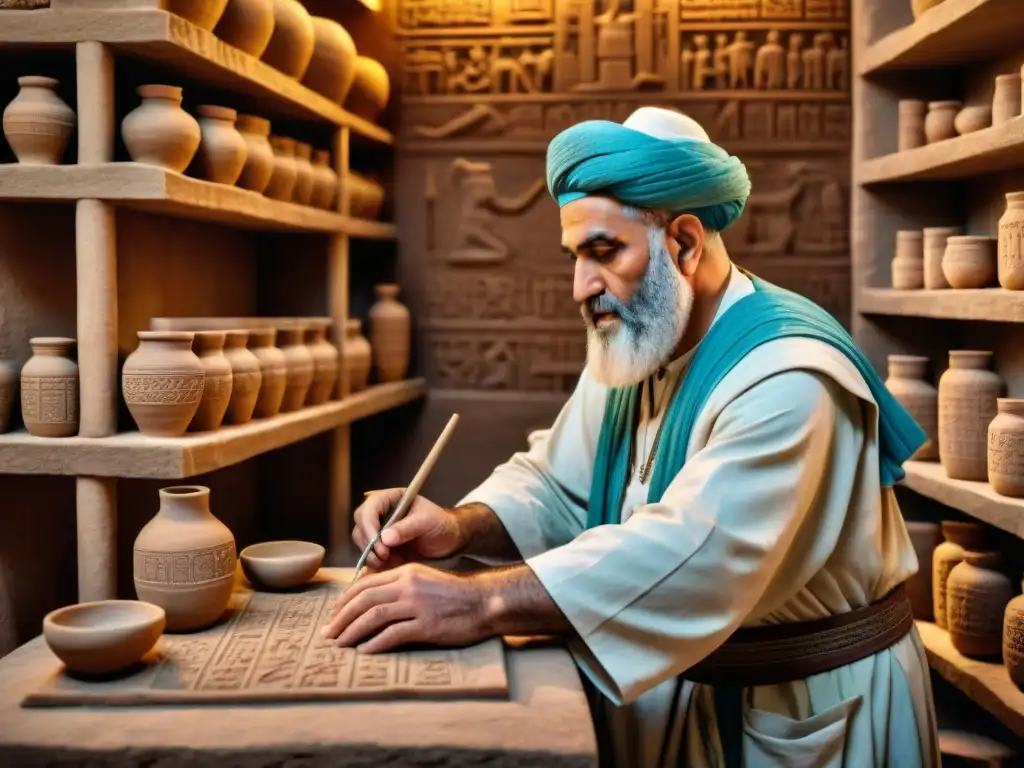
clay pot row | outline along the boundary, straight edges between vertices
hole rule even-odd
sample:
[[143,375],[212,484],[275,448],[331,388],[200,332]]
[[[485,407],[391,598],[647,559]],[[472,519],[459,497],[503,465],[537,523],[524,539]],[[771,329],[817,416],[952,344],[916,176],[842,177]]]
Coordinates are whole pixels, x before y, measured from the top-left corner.
[[77,435],[79,426],[79,368],[72,355],[75,339],[62,337],[38,337],[29,339],[33,354],[22,367],[19,378],[14,362],[0,360],[0,433],[6,432],[10,425],[13,406],[20,384],[21,413],[25,428],[31,435],[39,437],[65,437]]
[[76,112],[55,93],[60,81],[53,78],[40,76],[24,76],[18,78],[19,92],[5,108],[3,114],[3,129],[6,139],[19,163],[30,165],[54,165],[60,163],[65,153],[71,136],[77,124]]

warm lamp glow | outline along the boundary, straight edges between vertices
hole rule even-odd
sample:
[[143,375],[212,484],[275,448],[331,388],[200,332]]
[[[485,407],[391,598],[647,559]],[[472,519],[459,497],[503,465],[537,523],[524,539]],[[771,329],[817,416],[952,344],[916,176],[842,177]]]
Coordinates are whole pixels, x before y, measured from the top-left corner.
[[372,11],[380,11],[382,7],[382,0],[360,0],[362,4]]

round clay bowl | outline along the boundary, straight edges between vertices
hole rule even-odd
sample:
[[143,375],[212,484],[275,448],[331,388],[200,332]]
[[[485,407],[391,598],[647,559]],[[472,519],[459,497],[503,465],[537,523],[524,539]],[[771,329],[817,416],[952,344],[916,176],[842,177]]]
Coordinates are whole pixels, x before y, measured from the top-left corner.
[[966,107],[959,112],[954,120],[954,126],[958,134],[962,135],[984,129],[991,126],[992,122],[992,107],[989,105],[976,105]]
[[254,544],[243,549],[239,556],[244,573],[252,585],[272,589],[290,589],[306,583],[315,575],[321,566],[325,553],[324,546],[310,542],[286,540]]
[[51,611],[43,619],[43,635],[52,652],[61,659],[70,671],[88,675],[101,675],[124,669],[140,661],[154,646],[165,629],[166,617],[164,609],[146,602],[131,600],[104,600],[73,605]]

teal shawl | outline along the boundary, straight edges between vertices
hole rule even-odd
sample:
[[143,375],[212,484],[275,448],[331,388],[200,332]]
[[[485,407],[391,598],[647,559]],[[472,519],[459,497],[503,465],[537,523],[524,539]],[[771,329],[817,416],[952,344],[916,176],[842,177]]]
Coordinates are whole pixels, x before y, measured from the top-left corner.
[[[879,410],[879,460],[882,486],[891,486],[904,477],[902,464],[927,441],[923,430],[894,398],[844,328],[829,313],[806,298],[749,275],[756,290],[734,303],[713,325],[696,350],[682,384],[669,405],[656,455],[648,493],[648,503],[658,502],[685,462],[689,439],[696,420],[716,386],[747,353],[765,342],[788,337],[805,337],[825,342],[841,352],[852,362],[866,382]],[[629,477],[640,390],[640,386],[611,389],[609,393],[597,448],[586,528],[620,522],[622,502]]]

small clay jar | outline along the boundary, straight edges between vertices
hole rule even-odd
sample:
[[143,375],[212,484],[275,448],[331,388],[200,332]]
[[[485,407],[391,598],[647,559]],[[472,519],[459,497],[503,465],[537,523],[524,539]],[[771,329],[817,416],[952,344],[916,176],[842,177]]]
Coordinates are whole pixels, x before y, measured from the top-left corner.
[[262,193],[268,197],[283,201],[291,201],[298,178],[298,170],[294,155],[295,149],[294,141],[288,137],[270,136],[270,142],[274,155],[273,171],[269,183]]
[[1006,607],[1013,596],[1012,582],[1001,572],[1002,558],[998,551],[968,551],[964,553],[964,559],[952,569],[947,580],[947,625],[952,645],[964,656],[980,658],[1001,656],[1003,620]]
[[312,149],[308,143],[295,141],[295,161],[297,172],[297,178],[292,197],[293,202],[302,205],[309,205],[313,194],[315,177],[315,173],[310,161]]
[[207,31],[212,31],[218,23],[227,5],[228,0],[168,0],[168,9],[173,13],[186,19],[197,26]]
[[920,356],[895,354],[888,356],[888,377],[885,382],[886,387],[898,402],[904,407],[927,434],[928,440],[910,459],[917,460],[934,460],[938,458],[938,391],[925,379],[929,358]]
[[225,333],[224,354],[231,366],[233,381],[231,396],[224,421],[229,424],[241,424],[247,422],[252,418],[262,382],[261,366],[259,360],[247,347],[249,330],[230,330]]
[[930,227],[923,230],[923,249],[924,257],[923,278],[924,288],[932,290],[939,289],[948,289],[950,286],[942,270],[942,264],[949,237],[961,235],[963,230],[959,227]]
[[997,273],[1000,286],[1008,290],[1024,290],[1024,192],[1011,192],[1006,195],[1006,209],[998,224]]
[[998,398],[997,403],[997,414],[990,424],[988,430],[988,480],[993,489],[1001,495],[1013,497],[1024,497],[1024,399],[1012,398]]
[[935,623],[941,628],[947,628],[947,579],[953,568],[963,560],[964,553],[969,550],[980,550],[987,546],[990,536],[989,529],[978,522],[943,521],[941,525],[941,533],[944,541],[935,548],[932,554],[932,573],[933,611]]
[[943,275],[952,289],[974,289],[988,287],[995,283],[997,276],[996,239],[988,236],[958,235],[948,237],[942,264]]
[[200,144],[201,134],[199,123],[181,108],[182,89],[174,86],[158,85],[143,85],[136,90],[143,101],[122,120],[121,131],[126,147],[133,161],[158,166],[178,173],[182,172],[189,166]]
[[366,56],[356,57],[354,79],[344,104],[347,110],[369,121],[374,122],[387,105],[390,95],[390,81],[386,70],[379,62]]
[[285,354],[275,346],[277,330],[271,327],[249,329],[248,347],[258,360],[262,377],[259,393],[253,413],[253,418],[265,418],[278,415],[285,390],[287,372]]
[[938,432],[940,461],[950,479],[984,481],[988,479],[988,427],[997,414],[997,400],[1003,393],[1003,381],[992,369],[993,355],[990,351],[956,350],[949,353],[949,367],[940,378],[938,388],[939,421]]
[[304,343],[305,326],[298,324],[280,325],[277,330],[277,346],[284,353],[287,371],[285,392],[280,408],[282,412],[296,411],[302,408],[313,380],[314,370],[314,361],[311,353]]
[[919,289],[923,287],[923,269],[924,265],[923,244],[923,235],[921,231],[913,231],[901,230],[896,233],[896,242],[895,255],[891,264],[891,275],[892,287],[898,290]]
[[379,214],[383,206],[384,191],[382,186],[374,181],[355,172],[351,172],[345,177],[349,188],[350,215],[366,219],[375,219]]
[[201,142],[198,152],[197,160],[202,177],[209,181],[233,186],[238,179],[245,165],[247,150],[246,142],[235,126],[237,115],[236,110],[214,105],[200,105],[197,109],[201,131]]
[[1002,650],[1003,660],[1011,681],[1020,689],[1024,689],[1024,594],[1019,594],[1008,603],[1004,612],[1002,634]]
[[312,161],[314,176],[314,180],[312,197],[310,201],[311,205],[318,208],[329,209],[333,207],[336,197],[338,182],[338,176],[330,164],[330,153],[326,150],[314,150]]
[[133,555],[133,578],[138,599],[163,607],[166,613],[166,632],[190,632],[210,626],[224,614],[233,590],[237,558],[234,536],[228,528],[212,514],[209,503],[210,489],[203,486],[174,486],[159,489],[160,506],[158,512],[142,529],[134,542]]
[[271,38],[261,57],[264,62],[292,78],[301,79],[306,71],[314,52],[315,42],[315,30],[311,15],[298,0],[274,0],[274,8],[275,24]]
[[122,393],[128,408],[140,431],[143,435],[173,437],[184,435],[197,411],[205,388],[205,367],[192,349],[195,334],[190,331],[138,331],[139,346],[126,358],[122,372]]
[[992,109],[992,125],[999,125],[1021,115],[1022,105],[1021,101],[1022,95],[1021,72],[996,75]]
[[340,105],[344,102],[355,78],[357,53],[356,46],[351,36],[342,25],[333,20],[314,16],[312,20],[315,40],[313,54],[302,80],[305,86]]
[[22,368],[20,376],[20,391],[22,418],[26,429],[31,435],[39,437],[67,437],[77,435],[79,426],[79,367],[71,357],[71,349],[75,343],[75,339],[60,337],[38,337],[30,339],[33,355]]
[[975,105],[964,107],[957,115],[954,122],[954,127],[959,135],[964,135],[978,131],[991,126],[992,122],[992,107],[989,105]]
[[263,118],[245,114],[237,116],[236,127],[245,142],[246,148],[245,163],[236,182],[237,186],[259,193],[263,193],[270,181],[274,168],[274,153],[269,141],[270,122]]
[[10,420],[18,384],[18,378],[15,366],[10,361],[0,360],[0,434],[6,432],[10,425]]
[[340,365],[340,356],[338,350],[327,338],[327,330],[333,323],[329,320],[320,320],[310,319],[305,329],[304,342],[312,356],[314,364],[313,378],[305,399],[305,405],[317,405],[328,401],[333,393],[337,382]]
[[380,381],[387,383],[400,381],[406,378],[410,360],[411,330],[411,319],[409,311],[397,298],[400,289],[397,284],[386,283],[375,285],[374,289],[378,298],[369,311],[368,316],[370,323],[370,337],[374,360]]
[[53,78],[38,76],[24,76],[18,78],[19,92],[3,111],[3,130],[9,144],[19,163],[29,165],[54,165],[60,163],[77,123],[76,113],[56,93],[60,81]]
[[923,146],[927,143],[924,127],[927,105],[925,101],[914,99],[906,99],[898,101],[898,151],[903,151]]
[[273,0],[230,0],[214,30],[215,35],[224,42],[256,58],[261,57],[270,41],[275,25]]
[[928,144],[956,137],[955,120],[957,114],[962,108],[961,101],[947,100],[928,103],[928,112],[925,118],[924,125],[926,140]]
[[934,616],[932,581],[932,558],[935,548],[941,544],[942,538],[939,524],[930,522],[907,521],[905,524],[918,561],[918,571],[906,581],[907,594],[910,601],[914,618],[925,621],[932,621]]
[[199,406],[188,427],[189,431],[205,431],[214,430],[221,426],[231,397],[233,381],[231,364],[224,355],[225,332],[221,331],[202,331],[194,333],[193,350],[197,355],[205,371],[205,383]]
[[349,318],[346,322],[346,336],[344,348],[344,362],[348,372],[349,386],[350,392],[357,392],[366,388],[372,367],[372,352],[370,344],[361,331],[362,321],[357,318]]

